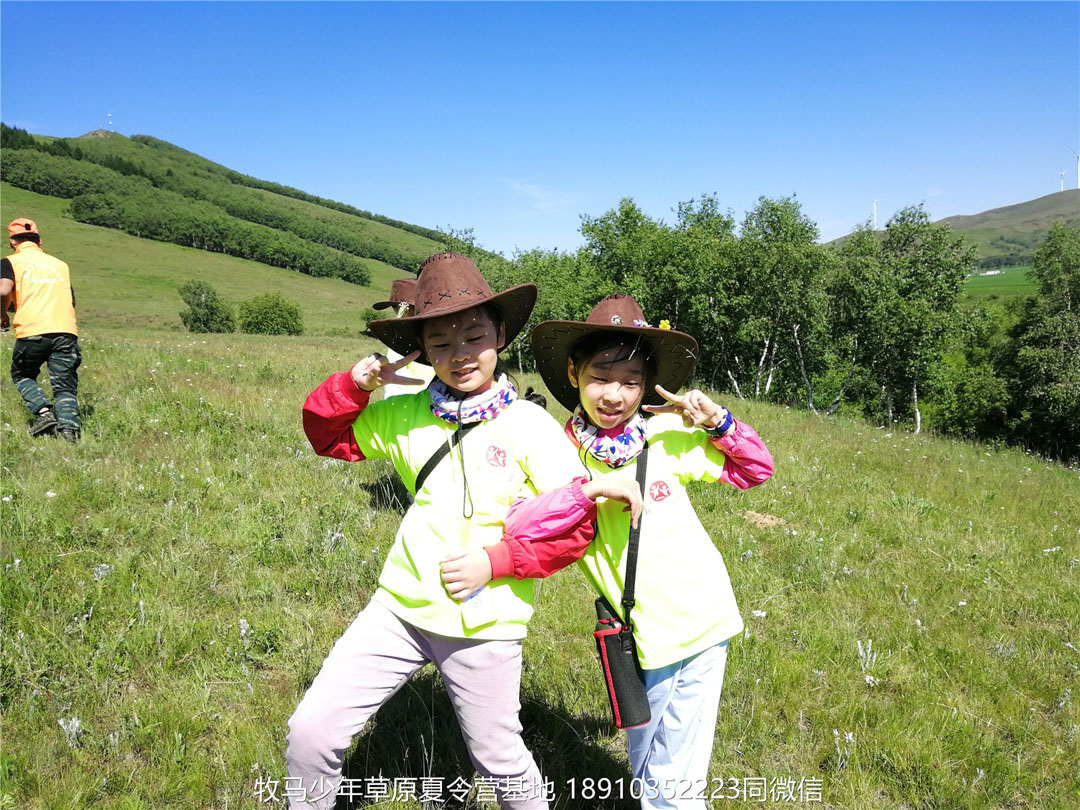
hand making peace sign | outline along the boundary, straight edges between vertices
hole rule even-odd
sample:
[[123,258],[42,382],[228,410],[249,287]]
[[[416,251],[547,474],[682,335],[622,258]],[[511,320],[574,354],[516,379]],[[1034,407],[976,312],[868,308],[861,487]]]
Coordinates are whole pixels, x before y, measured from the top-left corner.
[[351,377],[360,389],[371,392],[389,383],[409,385],[424,385],[423,380],[398,375],[397,371],[417,359],[420,355],[420,351],[415,351],[394,362],[390,362],[386,357],[377,352],[364,358],[353,366],[350,372]]
[[681,396],[669,392],[660,385],[656,385],[655,390],[668,401],[668,404],[656,406],[643,405],[642,409],[654,414],[665,413],[675,413],[681,416],[686,427],[700,426],[710,430],[724,423],[728,418],[727,410],[713,402],[708,396],[698,389],[691,389]]

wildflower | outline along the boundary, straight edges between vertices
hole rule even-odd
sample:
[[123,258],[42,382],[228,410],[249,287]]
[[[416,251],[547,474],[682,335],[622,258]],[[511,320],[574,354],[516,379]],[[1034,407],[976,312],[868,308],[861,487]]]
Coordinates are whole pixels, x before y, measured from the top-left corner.
[[748,549],[740,557],[741,561],[747,561],[753,557],[753,550]]
[[872,639],[868,639],[864,648],[861,640],[857,640],[857,647],[860,664],[862,672],[866,672],[876,664],[877,654],[872,652]]
[[81,723],[79,719],[73,716],[67,719],[61,718],[57,721],[63,731],[69,747],[73,748],[77,745],[82,732]]
[[1071,688],[1067,688],[1064,693],[1060,701],[1056,705],[1055,711],[1062,711],[1067,707],[1071,699]]
[[757,618],[765,618],[768,612],[761,610],[753,610],[752,615]]
[[241,639],[246,639],[250,631],[250,624],[244,619],[242,617],[239,621],[239,630]]
[[843,744],[841,744],[841,736],[838,730],[833,729],[834,743],[837,755],[836,770],[843,770],[847,767],[850,756],[850,745],[854,745],[854,737],[851,732],[847,732],[842,736]]
[[1044,555],[1062,550],[1060,546],[1055,546],[1055,547],[1044,549],[1043,551]]
[[45,496],[49,498],[53,498],[56,497],[56,492],[50,490],[46,491]]
[[94,580],[99,582],[102,581],[113,572],[114,567],[106,563],[102,563],[94,567],[93,574]]
[[341,541],[345,539],[345,535],[340,531],[329,529],[328,528],[326,538],[326,548],[328,552],[333,551],[337,544]]

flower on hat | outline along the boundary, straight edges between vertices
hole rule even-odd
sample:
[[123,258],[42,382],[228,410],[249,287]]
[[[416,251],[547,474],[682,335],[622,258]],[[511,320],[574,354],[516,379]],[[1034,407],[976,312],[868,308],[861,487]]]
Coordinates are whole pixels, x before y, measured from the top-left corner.
[[635,319],[633,322],[633,326],[643,328],[648,328],[649,324],[644,320]]
[[672,328],[669,320],[665,319],[660,321],[658,328],[665,330],[669,330]]

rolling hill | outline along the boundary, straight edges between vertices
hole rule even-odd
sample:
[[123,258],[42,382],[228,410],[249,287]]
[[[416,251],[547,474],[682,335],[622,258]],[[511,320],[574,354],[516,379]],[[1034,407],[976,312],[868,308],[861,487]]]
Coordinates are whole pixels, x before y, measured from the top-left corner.
[[391,219],[287,187],[243,175],[173,145],[148,136],[127,137],[112,132],[96,131],[75,139],[47,138],[2,126],[2,180],[16,187],[44,195],[71,200],[63,211],[80,222],[108,227],[134,235],[257,261],[314,276],[332,276],[365,286],[382,269],[414,271],[423,258],[442,248],[444,236],[439,232]]
[[[1046,237],[1054,221],[1074,227],[1080,226],[1080,189],[1070,189],[1028,201],[971,215],[956,215],[937,220],[935,224],[947,224],[955,231],[962,233],[979,246],[978,265],[982,268],[1027,266],[1032,263],[1035,249]],[[826,243],[835,246],[843,244],[848,237],[844,236]]]
[[1035,248],[1046,236],[1053,222],[1058,221],[1074,227],[1080,225],[1080,189],[1070,189],[1025,202],[970,215],[951,216],[938,221],[966,235],[979,246],[979,263],[981,267],[1011,266],[1031,264]]

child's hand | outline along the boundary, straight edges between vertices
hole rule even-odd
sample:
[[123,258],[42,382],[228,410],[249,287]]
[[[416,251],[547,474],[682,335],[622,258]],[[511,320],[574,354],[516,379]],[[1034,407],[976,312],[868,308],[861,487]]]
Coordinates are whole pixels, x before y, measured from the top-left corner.
[[424,381],[398,375],[397,371],[419,357],[420,351],[415,351],[392,363],[384,356],[377,352],[364,358],[353,366],[350,372],[352,378],[356,385],[363,390],[370,392],[389,383],[393,383],[409,385],[422,385]]
[[586,483],[582,486],[583,493],[594,502],[600,497],[621,501],[627,504],[623,511],[630,511],[632,528],[637,528],[643,508],[643,501],[640,489],[636,480],[614,480],[602,477]]
[[681,416],[686,427],[703,427],[707,429],[713,429],[728,421],[730,415],[725,408],[716,404],[700,390],[693,389],[680,396],[670,393],[659,385],[655,385],[656,391],[667,400],[669,404],[659,406],[643,405],[641,409],[654,413],[675,413]]
[[456,600],[461,601],[491,581],[492,573],[490,558],[483,549],[466,554],[448,558],[441,562],[442,579],[450,596]]

